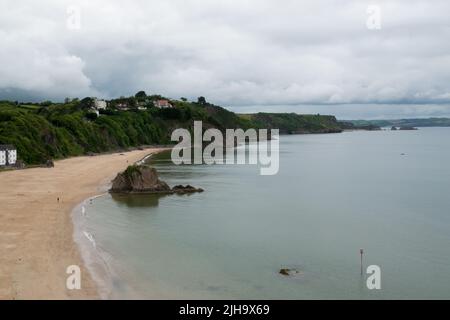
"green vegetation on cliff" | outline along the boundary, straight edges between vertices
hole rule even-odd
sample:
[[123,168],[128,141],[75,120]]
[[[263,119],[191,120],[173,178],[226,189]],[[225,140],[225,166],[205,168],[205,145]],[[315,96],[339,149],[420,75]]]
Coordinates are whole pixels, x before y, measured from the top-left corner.
[[[49,159],[58,159],[73,156],[126,149],[143,145],[170,144],[170,135],[175,128],[183,128],[192,130],[194,120],[202,120],[204,129],[216,128],[220,130],[240,128],[279,128],[281,133],[314,133],[341,132],[340,125],[333,116],[262,113],[251,115],[238,115],[221,107],[209,103],[201,96],[197,102],[189,102],[185,99],[169,101],[174,108],[153,108],[153,100],[163,98],[159,96],[146,96],[144,91],[133,97],[108,101],[108,108],[99,111],[99,117],[94,111],[91,98],[68,100],[63,103],[53,103],[49,102],[21,104],[7,101],[0,102],[0,144],[11,144],[17,147],[19,159],[28,164],[37,164],[44,163]],[[116,105],[127,103],[127,110],[120,110]]]
[[342,128],[334,116],[322,115],[302,115],[294,113],[258,113],[256,114],[242,114],[241,117],[253,123],[256,127],[272,129],[279,129],[281,134],[292,134],[315,133],[334,133],[341,132]]
[[169,143],[166,133],[166,125],[162,119],[154,116],[147,112],[125,112],[97,117],[94,121],[88,117],[88,112],[81,109],[74,105],[58,105],[40,108],[36,111],[25,110],[21,108],[3,103],[0,107],[0,144],[11,144],[16,145],[20,159],[29,164],[42,163],[49,159],[80,155],[92,152],[103,152],[146,144]]

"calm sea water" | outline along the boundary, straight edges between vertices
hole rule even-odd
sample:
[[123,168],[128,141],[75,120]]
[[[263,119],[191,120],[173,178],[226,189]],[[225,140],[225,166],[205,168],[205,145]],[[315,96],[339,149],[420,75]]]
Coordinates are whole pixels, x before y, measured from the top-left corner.
[[[422,128],[417,131],[348,132],[337,134],[280,136],[280,172],[274,176],[261,176],[257,166],[239,165],[220,165],[176,166],[159,154],[153,161],[162,179],[171,185],[188,183],[207,190],[200,194],[161,197],[141,196],[113,198],[109,195],[98,198],[87,204],[83,228],[95,237],[96,251],[106,265],[113,297],[163,298],[286,299],[363,299],[450,298],[450,128]],[[359,248],[365,248],[364,265],[378,265],[381,269],[381,290],[369,290],[366,286],[366,276],[360,276]],[[295,267],[302,271],[299,276],[292,278],[282,276],[278,272],[281,267]]]

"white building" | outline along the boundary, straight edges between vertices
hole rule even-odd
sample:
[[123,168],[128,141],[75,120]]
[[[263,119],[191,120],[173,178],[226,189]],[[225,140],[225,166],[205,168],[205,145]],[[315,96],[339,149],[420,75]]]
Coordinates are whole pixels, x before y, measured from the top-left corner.
[[129,106],[128,103],[124,102],[120,102],[116,104],[116,108],[120,110],[129,110]]
[[0,166],[2,166],[15,165],[17,161],[17,152],[16,148],[10,145],[0,145]]
[[100,116],[100,114],[99,110],[105,110],[107,107],[107,102],[104,100],[98,99],[96,98],[92,98],[93,102],[93,105],[88,109],[93,113],[94,113],[98,116]]
[[104,100],[102,100],[94,98],[94,108],[98,110],[101,109],[106,109],[107,107],[107,102]]

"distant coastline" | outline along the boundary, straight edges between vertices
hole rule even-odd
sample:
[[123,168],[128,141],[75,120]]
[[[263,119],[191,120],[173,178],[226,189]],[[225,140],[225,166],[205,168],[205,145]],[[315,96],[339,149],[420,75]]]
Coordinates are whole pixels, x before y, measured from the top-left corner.
[[197,101],[188,101],[184,99],[172,99],[156,95],[148,95],[141,90],[134,96],[103,100],[92,97],[69,99],[63,103],[56,103],[49,101],[38,103],[25,103],[9,101],[0,101],[0,118],[2,122],[2,129],[0,135],[0,144],[10,145],[17,149],[18,163],[19,167],[49,164],[52,160],[64,159],[69,157],[127,150],[144,145],[165,145],[172,144],[171,135],[175,129],[182,128],[193,131],[194,121],[202,121],[205,128],[214,128],[224,132],[228,129],[278,129],[281,134],[339,133],[348,128],[371,129],[365,126],[356,126],[350,123],[338,121],[334,115],[283,113],[270,113],[238,114],[209,102],[203,97],[199,97]]
[[357,126],[366,126],[370,125],[382,127],[393,127],[391,126],[400,127],[450,127],[450,118],[440,117],[433,117],[431,118],[417,118],[405,119],[383,120],[346,120],[346,122],[349,122]]

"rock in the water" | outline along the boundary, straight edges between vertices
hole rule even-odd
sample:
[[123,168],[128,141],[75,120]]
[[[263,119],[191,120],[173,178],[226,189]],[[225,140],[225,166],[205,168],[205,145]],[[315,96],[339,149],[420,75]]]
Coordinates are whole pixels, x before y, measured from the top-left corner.
[[203,192],[204,190],[200,188],[196,188],[190,185],[182,186],[184,185],[177,185],[172,188],[172,191],[175,193],[190,193],[199,192]]
[[300,274],[300,271],[296,269],[283,268],[282,269],[281,268],[279,272],[281,275],[288,276],[292,276]]
[[109,191],[113,193],[145,193],[150,194],[155,193],[172,194],[176,193],[181,194],[199,192],[203,192],[204,190],[200,188],[196,188],[190,185],[182,186],[184,185],[177,185],[171,189],[164,181],[159,180],[156,169],[153,168],[147,165],[134,165],[128,167],[125,171],[118,174],[112,182],[112,186]]
[[129,166],[124,172],[119,173],[116,177],[112,182],[112,186],[109,192],[122,193],[170,193],[171,191],[170,187],[163,181],[159,180],[156,170],[150,166],[144,165],[136,166],[138,165]]

